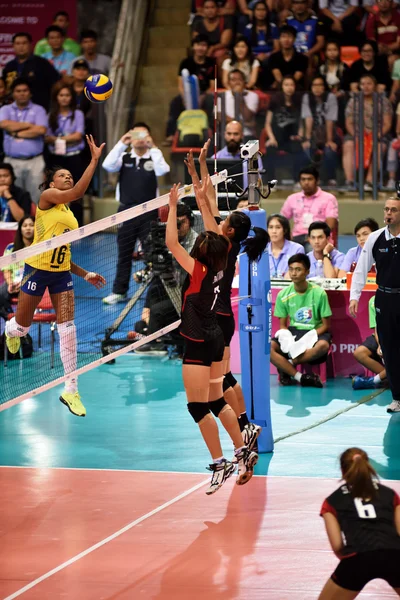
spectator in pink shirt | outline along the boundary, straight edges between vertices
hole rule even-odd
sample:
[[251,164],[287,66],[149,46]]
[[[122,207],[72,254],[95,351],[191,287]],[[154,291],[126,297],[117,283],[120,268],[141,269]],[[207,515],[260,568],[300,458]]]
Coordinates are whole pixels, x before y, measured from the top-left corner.
[[332,194],[324,191],[318,186],[319,180],[319,173],[315,167],[306,167],[301,170],[299,176],[299,181],[302,191],[289,196],[282,207],[280,213],[288,219],[293,219],[294,223],[292,235],[295,242],[300,243],[304,247],[306,252],[311,250],[308,240],[308,229],[311,223],[318,221],[325,221],[333,232],[337,231],[338,223],[338,203],[336,197]]

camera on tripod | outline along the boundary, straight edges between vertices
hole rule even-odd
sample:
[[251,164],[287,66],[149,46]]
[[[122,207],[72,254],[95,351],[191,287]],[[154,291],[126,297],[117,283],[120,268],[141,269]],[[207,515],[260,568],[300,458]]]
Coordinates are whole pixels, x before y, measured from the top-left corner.
[[[176,282],[173,263],[172,256],[165,244],[165,239],[166,223],[154,222],[151,226],[150,234],[144,248],[146,267],[140,271],[136,272],[134,276],[135,280],[139,283],[145,283],[151,274],[158,276],[168,285],[172,287],[176,286]],[[178,230],[181,224],[178,221]]]

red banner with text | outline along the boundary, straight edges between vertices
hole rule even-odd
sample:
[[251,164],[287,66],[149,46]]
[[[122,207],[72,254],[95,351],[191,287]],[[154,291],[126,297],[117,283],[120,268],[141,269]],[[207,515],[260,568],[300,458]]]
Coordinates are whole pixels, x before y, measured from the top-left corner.
[[14,57],[12,43],[12,38],[15,33],[23,31],[31,33],[34,45],[39,40],[44,37],[45,29],[52,24],[53,18],[56,12],[64,10],[69,14],[70,24],[68,31],[68,37],[76,38],[77,30],[77,5],[76,0],[56,0],[24,1],[25,2],[11,1],[5,2],[0,0],[0,72],[6,63]]

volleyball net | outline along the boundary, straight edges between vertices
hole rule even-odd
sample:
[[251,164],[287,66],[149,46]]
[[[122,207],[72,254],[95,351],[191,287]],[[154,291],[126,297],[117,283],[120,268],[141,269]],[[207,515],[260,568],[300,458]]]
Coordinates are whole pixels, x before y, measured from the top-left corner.
[[[40,276],[52,266],[49,278],[54,273],[60,273],[69,247],[72,262],[91,274],[96,273],[105,278],[105,286],[98,290],[89,280],[72,273],[74,304],[74,321],[76,326],[78,355],[76,376],[105,363],[111,362],[130,351],[143,349],[151,355],[155,345],[162,354],[180,353],[182,339],[176,331],[180,323],[181,290],[185,274],[165,247],[165,228],[169,195],[166,194],[146,203],[136,206],[46,241],[0,258],[0,272],[7,281],[12,276],[17,285],[25,285],[26,292],[37,293],[34,275],[20,282],[25,261],[32,263],[31,272],[40,271]],[[47,289],[34,314],[28,337],[23,338],[20,352],[12,356],[5,348],[3,319],[0,343],[0,410],[63,383],[67,379],[61,359],[55,309]],[[128,287],[125,301],[107,305],[103,300],[115,292],[122,292],[124,282]],[[187,223],[183,224],[178,212],[178,237],[182,239],[187,232]],[[180,199],[193,194],[193,187],[189,185],[179,189]],[[214,185],[226,180],[226,171],[211,177]],[[61,307],[61,311],[70,309],[70,294],[65,293],[66,305]],[[18,294],[13,294],[12,311],[18,310]],[[197,233],[203,225],[197,221]],[[193,243],[195,238],[192,228],[191,233]],[[32,303],[38,297],[33,294]]]

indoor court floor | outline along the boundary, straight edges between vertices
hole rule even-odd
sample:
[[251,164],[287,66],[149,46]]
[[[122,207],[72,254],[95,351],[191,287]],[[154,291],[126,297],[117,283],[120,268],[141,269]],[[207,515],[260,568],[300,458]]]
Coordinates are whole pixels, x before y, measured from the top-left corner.
[[[391,397],[388,391],[352,391],[350,379],[329,380],[323,390],[279,387],[275,377],[271,377],[271,402],[274,439],[278,439],[274,453],[260,456],[253,480],[243,487],[236,486],[232,477],[215,496],[206,496],[208,454],[195,425],[187,413],[179,361],[127,355],[84,374],[80,379],[80,393],[88,411],[85,419],[72,416],[58,400],[60,387],[0,412],[0,488],[3,496],[0,517],[0,598],[34,600],[314,600],[337,562],[329,547],[319,512],[323,499],[339,485],[338,455],[348,446],[358,445],[367,450],[381,477],[400,493],[400,416],[385,413]],[[384,582],[372,582],[359,597],[376,600],[397,597]],[[229,457],[233,449],[223,433],[224,450]]]

